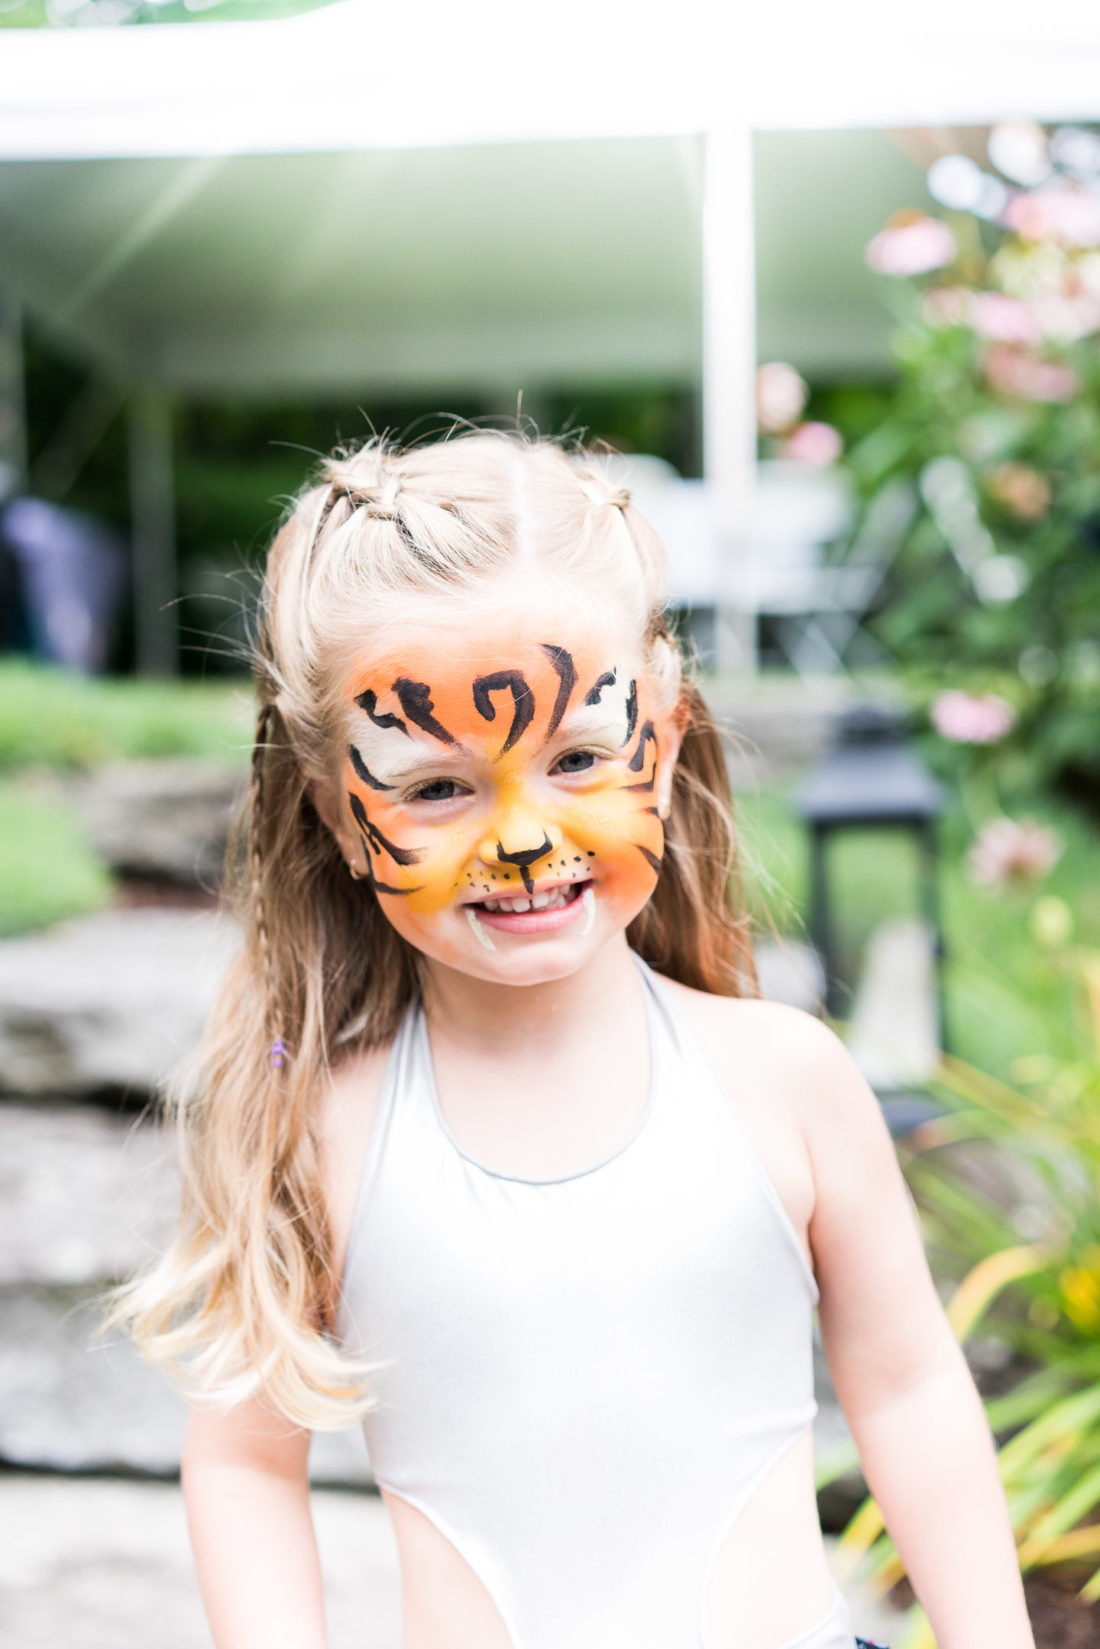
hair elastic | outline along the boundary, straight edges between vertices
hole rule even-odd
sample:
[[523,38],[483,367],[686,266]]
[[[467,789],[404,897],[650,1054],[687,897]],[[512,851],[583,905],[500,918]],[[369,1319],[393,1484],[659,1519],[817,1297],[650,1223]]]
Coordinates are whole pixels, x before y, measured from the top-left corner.
[[282,1037],[275,1037],[271,1044],[270,1063],[271,1067],[277,1069],[283,1068],[285,1064],[286,1046]]

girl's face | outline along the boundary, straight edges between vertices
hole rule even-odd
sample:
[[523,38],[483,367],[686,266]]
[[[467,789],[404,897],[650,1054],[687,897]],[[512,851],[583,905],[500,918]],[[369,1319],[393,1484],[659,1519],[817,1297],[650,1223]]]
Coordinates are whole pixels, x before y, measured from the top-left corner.
[[605,621],[531,612],[537,603],[505,604],[490,621],[437,624],[388,633],[385,652],[363,654],[345,682],[347,740],[337,818],[331,819],[348,861],[370,879],[385,914],[397,931],[426,956],[477,977],[509,984],[533,984],[570,974],[642,909],[657,883],[673,766],[680,743],[675,710],[658,710],[651,684],[618,628]]

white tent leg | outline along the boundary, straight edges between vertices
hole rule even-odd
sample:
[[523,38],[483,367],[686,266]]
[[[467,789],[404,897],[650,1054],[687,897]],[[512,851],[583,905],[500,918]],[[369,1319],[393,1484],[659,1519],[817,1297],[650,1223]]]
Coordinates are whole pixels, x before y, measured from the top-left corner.
[[136,668],[140,675],[175,675],[179,669],[176,612],[176,566],[172,407],[167,394],[151,387],[137,388],[129,404],[129,457]]
[[703,435],[704,475],[714,501],[719,539],[717,661],[720,669],[756,670],[758,664],[755,613],[737,598],[738,569],[748,552],[756,464],[755,357],[755,275],[752,131],[736,127],[709,132],[706,137],[703,224]]

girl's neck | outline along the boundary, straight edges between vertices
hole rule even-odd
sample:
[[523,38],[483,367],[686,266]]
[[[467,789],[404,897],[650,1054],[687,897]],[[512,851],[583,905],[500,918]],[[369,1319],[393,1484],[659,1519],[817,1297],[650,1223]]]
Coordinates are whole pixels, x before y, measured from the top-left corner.
[[606,1028],[638,998],[639,981],[624,931],[610,939],[582,968],[564,977],[534,985],[512,986],[486,981],[433,961],[428,961],[423,1003],[431,1032],[451,1043],[490,1050],[495,1058],[521,1050],[529,1056],[541,1044],[560,1049],[563,1027],[581,1036],[593,1028]]

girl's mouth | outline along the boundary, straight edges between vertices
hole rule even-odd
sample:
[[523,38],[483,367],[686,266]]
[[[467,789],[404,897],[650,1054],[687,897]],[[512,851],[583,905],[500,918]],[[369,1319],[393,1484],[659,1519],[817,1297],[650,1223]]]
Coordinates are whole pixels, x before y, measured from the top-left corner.
[[465,905],[468,921],[506,933],[525,934],[552,931],[576,919],[582,910],[587,912],[586,933],[594,916],[594,895],[591,881],[583,880],[557,887],[548,892],[518,897],[489,899]]

